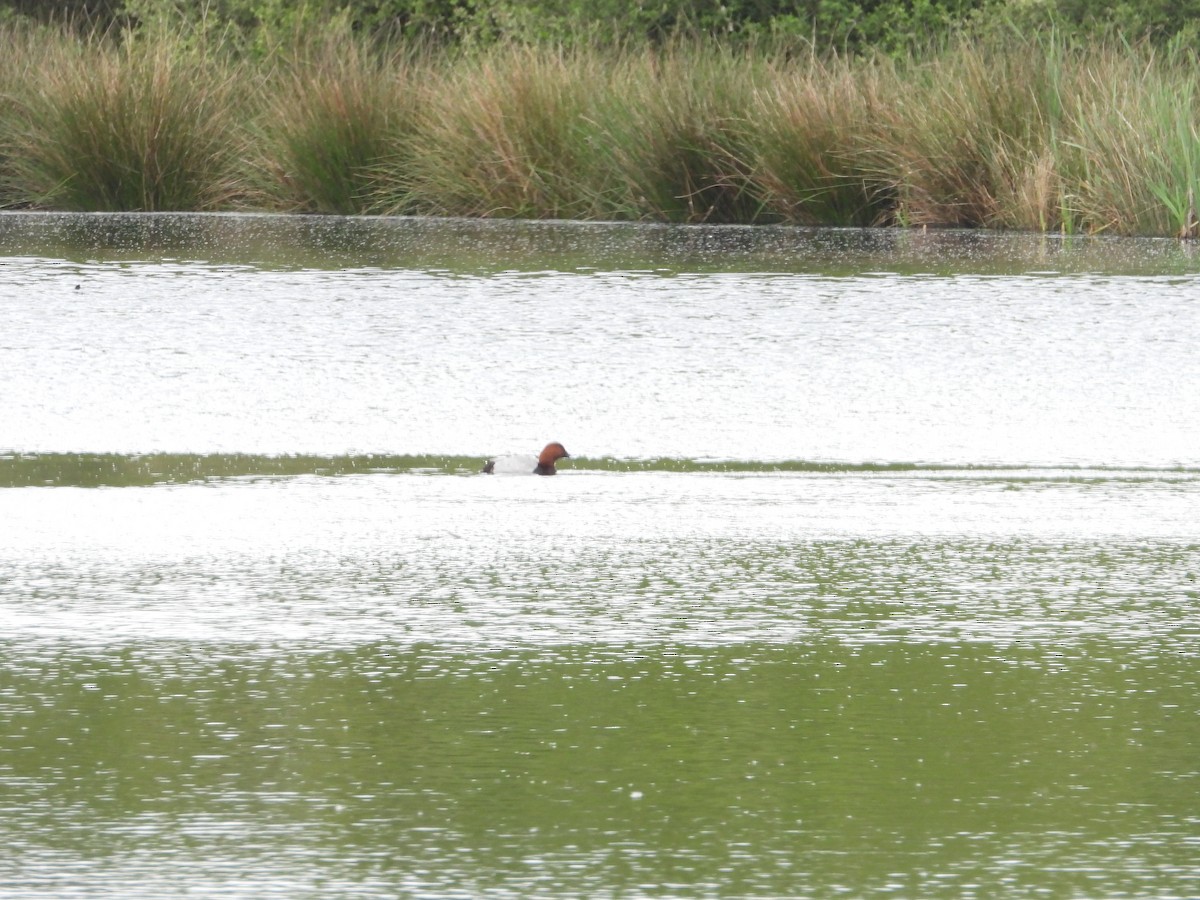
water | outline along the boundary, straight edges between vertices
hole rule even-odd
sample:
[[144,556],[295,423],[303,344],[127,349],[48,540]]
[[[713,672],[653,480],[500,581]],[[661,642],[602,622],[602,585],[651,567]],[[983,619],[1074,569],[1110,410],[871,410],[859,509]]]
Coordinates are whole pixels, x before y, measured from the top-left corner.
[[[0,897],[960,897],[1185,897],[1200,894],[1200,677],[1200,376],[1198,262],[1178,243],[961,234],[232,217],[0,216],[0,712]],[[554,438],[573,452],[555,479],[477,476],[486,454],[534,450]]]
[[[262,267],[200,247],[206,262],[181,258],[187,247],[149,248],[133,259],[78,254],[71,259],[11,258],[5,262],[6,447],[28,450],[479,454],[530,449],[554,438],[585,456],[1131,466],[1185,466],[1198,460],[1195,423],[1200,416],[1200,358],[1190,337],[1200,331],[1195,275],[1133,276],[1079,272],[1064,275],[886,272],[887,252],[862,253],[860,274],[846,275],[859,233],[841,233],[843,247],[777,248],[772,262],[791,261],[797,271],[707,271],[721,262],[720,248],[703,247],[704,268],[669,247],[638,263],[643,271],[579,269],[580,250],[550,254],[539,267],[480,271],[476,259],[505,258],[505,233],[492,228],[462,237],[475,251],[455,269],[434,246],[423,261],[421,232],[381,229],[400,246],[351,268]],[[640,232],[622,229],[606,240],[630,244]],[[572,236],[583,246],[606,237],[583,231]]]

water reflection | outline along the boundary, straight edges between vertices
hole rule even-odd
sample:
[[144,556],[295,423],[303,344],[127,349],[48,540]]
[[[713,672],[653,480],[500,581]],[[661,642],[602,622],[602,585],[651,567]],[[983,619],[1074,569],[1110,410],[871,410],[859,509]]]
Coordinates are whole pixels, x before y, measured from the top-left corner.
[[1200,562],[1194,535],[1200,479],[1008,482],[982,478],[857,475],[718,476],[704,473],[573,473],[550,480],[392,476],[217,482],[135,489],[7,488],[0,578],[10,598],[0,604],[10,637],[103,644],[150,640],[353,646],[378,639],[480,648],[562,644],[792,642],[816,633],[845,641],[1031,641],[1064,644],[1104,634],[1114,642],[1152,637],[1166,644],[1191,614]]
[[[366,897],[1191,896],[1200,891],[1195,804],[1200,577],[1200,407],[1195,260],[1174,241],[1075,240],[1007,235],[206,216],[0,216],[0,368],[0,842],[0,897]],[[478,476],[484,455],[532,449],[553,438],[578,452],[553,480]]]
[[453,276],[403,270],[267,271],[196,264],[83,264],[47,270],[39,261],[15,261],[3,269],[14,290],[0,299],[7,321],[2,449],[24,453],[85,452],[355,456],[397,454],[480,457],[535,450],[553,439],[588,457],[959,465],[1148,467],[1200,466],[1193,423],[1200,420],[1200,359],[1183,336],[1200,331],[1200,309],[1190,282],[1094,276],[1016,278],[774,275],[646,276],[633,273]]
[[[1045,891],[1054,894],[1183,893],[1193,877],[1189,796],[1177,767],[1195,730],[1189,708],[1195,661],[1144,646],[1121,654],[1118,669],[1106,644],[1083,643],[1068,653],[1036,646],[997,648],[987,643],[846,645],[818,638],[792,646],[753,644],[722,648],[565,648],[553,654],[504,651],[466,657],[433,646],[401,651],[385,642],[346,653],[276,653],[231,658],[220,648],[163,646],[99,659],[46,649],[5,675],[5,695],[30,698],[5,741],[8,795],[22,810],[22,832],[3,836],[26,847],[13,889],[116,887],[138,898],[162,890],[160,865],[202,890],[228,889],[236,896],[314,896],[321,890],[379,897],[400,892],[513,896],[611,894],[776,896],[849,892],[958,897]],[[1095,847],[1125,862],[1117,868],[1096,868]],[[255,877],[228,884],[239,866]],[[82,873],[63,863],[95,859]]]
[[317,217],[246,214],[0,213],[0,251],[6,256],[60,257],[71,260],[119,260],[176,259],[226,265],[328,269],[374,267],[460,272],[481,275],[509,272],[635,271],[668,273],[793,272],[842,276],[875,272],[950,275],[970,274],[1089,273],[1144,275],[1194,275],[1198,269],[1193,245],[1167,239],[1138,239],[947,230],[847,229],[758,226],[703,226],[461,219]]
[[[278,456],[241,453],[36,453],[0,453],[0,487],[58,487],[141,486],[235,479],[274,479],[308,475],[327,477],[379,473],[433,475],[478,475],[484,462],[480,457],[433,454],[381,454],[335,455],[287,454]],[[911,463],[856,463],[797,460],[730,460],[663,458],[626,459],[575,457],[563,465],[573,471],[632,473],[693,473],[764,475],[799,474],[811,476],[907,478],[938,481],[962,479],[1002,484],[1012,489],[1048,482],[1170,484],[1196,480],[1200,470],[1185,467],[1121,469],[1068,467],[928,466]]]

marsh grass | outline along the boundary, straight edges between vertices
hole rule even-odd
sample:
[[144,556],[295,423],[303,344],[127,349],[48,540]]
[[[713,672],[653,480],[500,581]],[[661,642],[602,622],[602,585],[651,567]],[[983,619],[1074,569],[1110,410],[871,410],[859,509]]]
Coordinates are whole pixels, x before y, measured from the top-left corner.
[[756,221],[760,206],[749,190],[737,140],[738,128],[753,94],[757,68],[752,62],[715,47],[672,47],[665,50],[646,50],[625,56],[613,70],[604,101],[598,113],[595,141],[601,170],[612,189],[621,217],[673,222],[712,223]]
[[31,36],[32,28],[11,25],[6,28],[0,28],[0,39],[8,49],[6,53],[0,53],[0,208],[29,205],[30,201],[27,193],[14,183],[12,175],[13,167],[19,156],[14,140],[15,126],[20,117],[18,95],[20,88],[28,79],[28,64],[40,39]]
[[500,45],[462,57],[449,66],[429,70],[407,175],[395,174],[396,182],[406,181],[413,208],[424,213],[496,217],[551,218],[600,218],[611,210],[607,186],[597,179],[595,153],[595,110],[605,95],[607,74],[594,53]]
[[882,62],[886,96],[876,105],[878,138],[864,156],[877,177],[889,183],[896,200],[894,215],[902,224],[936,226],[1005,227],[1047,230],[1058,226],[1059,190],[1051,140],[1059,107],[1054,70],[1041,54],[1032,58],[1005,48],[990,48],[964,42],[930,61]]
[[1079,73],[1080,88],[1073,116],[1072,148],[1077,155],[1078,175],[1074,199],[1077,215],[1087,230],[1135,234],[1178,234],[1186,226],[1191,206],[1190,198],[1200,191],[1200,134],[1196,128],[1200,111],[1200,80],[1194,59],[1177,51],[1140,60],[1108,51],[1093,58]]
[[168,35],[117,42],[101,35],[82,42],[63,34],[49,34],[28,46],[22,76],[14,85],[3,115],[9,190],[31,204],[73,210],[138,210],[217,209],[230,205],[238,191],[235,174],[242,138],[236,108],[239,67],[227,61],[220,65]]
[[80,38],[66,32],[0,27],[8,52],[0,55],[0,204],[80,210],[193,210],[243,208],[289,211],[843,225],[897,224],[1176,235],[1189,227],[1200,182],[1200,87],[1195,55],[1178,47],[1155,51],[1114,41],[1076,47],[1052,36],[959,41],[910,59],[823,56],[794,47],[726,46],[706,40],[677,40],[654,46],[507,44],[439,51],[380,47],[335,21],[262,54],[224,42],[210,29],[202,38],[161,30]]
[[799,61],[773,60],[738,124],[740,157],[744,162],[749,193],[757,200],[762,219],[806,225],[868,226],[878,224],[887,215],[893,186],[863,168],[863,161],[873,146],[875,127],[881,108],[879,66],[860,65],[838,58],[823,60],[814,55]]
[[263,112],[256,131],[257,162],[247,177],[262,189],[266,202],[277,208],[318,213],[356,214],[403,211],[408,206],[404,179],[394,175],[407,166],[418,103],[417,73],[421,67],[412,55],[376,48],[339,30],[313,39],[299,38],[263,85]]

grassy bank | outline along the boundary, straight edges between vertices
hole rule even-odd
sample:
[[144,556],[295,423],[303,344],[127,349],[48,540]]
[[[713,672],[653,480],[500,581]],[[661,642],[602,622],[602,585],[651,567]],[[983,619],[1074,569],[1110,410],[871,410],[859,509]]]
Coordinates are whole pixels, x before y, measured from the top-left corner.
[[1173,235],[1188,223],[1200,173],[1200,70],[1190,52],[1108,44],[1073,47],[1048,37],[959,43],[917,59],[819,57],[812,54],[693,43],[627,49],[504,45],[472,50],[379,49],[333,26],[265,53],[242,53],[216,39],[148,32],[124,41],[13,27],[0,37],[11,51],[0,59],[0,205],[75,210],[255,210],[845,225],[954,225],[1059,231]]

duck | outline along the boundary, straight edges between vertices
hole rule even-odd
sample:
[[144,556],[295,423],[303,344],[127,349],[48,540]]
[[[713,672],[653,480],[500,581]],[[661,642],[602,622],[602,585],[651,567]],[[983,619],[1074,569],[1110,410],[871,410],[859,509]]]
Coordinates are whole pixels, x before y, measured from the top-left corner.
[[486,461],[481,473],[488,474],[531,474],[549,476],[557,474],[555,464],[559,459],[571,457],[561,442],[551,442],[545,446],[538,457],[519,455],[500,457]]

